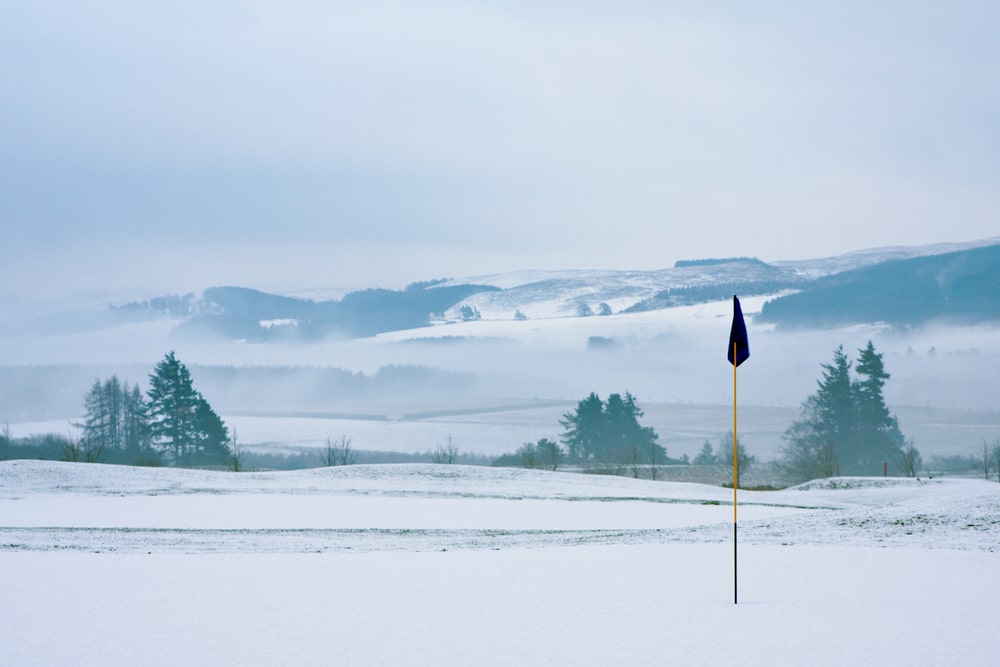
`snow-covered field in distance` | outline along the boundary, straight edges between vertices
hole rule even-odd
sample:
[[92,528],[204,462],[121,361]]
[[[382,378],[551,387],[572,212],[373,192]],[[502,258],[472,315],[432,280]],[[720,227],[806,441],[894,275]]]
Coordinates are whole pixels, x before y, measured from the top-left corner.
[[830,479],[776,492],[739,492],[739,605],[733,605],[732,491],[716,487],[564,473],[432,465],[362,466],[278,473],[235,473],[25,461],[0,462],[0,580],[7,603],[0,607],[0,663],[13,665],[336,664],[492,665],[723,664],[991,664],[998,650],[995,572],[1000,533],[1000,483],[966,479]]
[[[313,450],[318,454],[328,440],[347,436],[355,450],[410,453],[427,453],[452,442],[461,452],[492,457],[515,451],[521,444],[545,438],[558,439],[564,431],[558,419],[575,409],[576,402],[537,401],[514,404],[478,401],[465,403],[429,404],[357,404],[349,406],[353,413],[368,409],[367,417],[282,414],[222,413],[226,424],[237,433],[239,444],[247,451],[290,454]],[[990,443],[1000,435],[1000,412],[904,407],[893,408],[905,436],[912,439],[928,464],[932,456],[973,455],[985,440]],[[716,405],[646,403],[639,400],[644,413],[640,423],[654,427],[670,458],[695,457],[706,440],[714,446],[732,429],[732,406]],[[798,408],[746,405],[738,409],[738,429],[741,442],[762,462],[779,456],[783,434],[793,420],[800,417]],[[69,419],[8,424],[12,437],[46,433],[79,435],[79,431]],[[438,408],[432,412],[405,412],[413,408]]]

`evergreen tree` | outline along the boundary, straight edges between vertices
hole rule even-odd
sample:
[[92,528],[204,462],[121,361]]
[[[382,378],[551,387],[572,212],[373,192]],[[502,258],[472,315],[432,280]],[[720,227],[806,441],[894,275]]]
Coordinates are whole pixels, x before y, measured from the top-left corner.
[[154,443],[171,451],[175,462],[183,460],[195,444],[195,413],[198,397],[188,370],[184,364],[179,361],[172,350],[159,362],[150,378],[150,387],[147,393],[149,401],[150,429]]
[[856,456],[855,438],[856,410],[850,374],[851,365],[841,345],[835,350],[833,364],[823,364],[823,375],[815,395],[815,409],[812,424],[818,438],[824,442],[837,443],[838,458],[850,461]]
[[597,394],[592,392],[589,396],[579,402],[575,413],[565,413],[560,421],[565,430],[561,440],[567,447],[570,458],[574,460],[586,460],[594,457],[600,452],[605,430],[604,404]]
[[870,340],[866,347],[860,350],[856,370],[860,378],[852,384],[857,410],[857,426],[858,464],[861,469],[868,470],[880,467],[882,463],[898,459],[904,440],[895,417],[890,412],[885,404],[882,391],[885,383],[891,376],[884,369],[881,354],[876,352]]
[[199,393],[195,409],[195,416],[194,447],[186,462],[192,464],[225,464],[230,457],[228,429],[222,420],[203,397]]
[[[658,436],[652,427],[642,427],[637,420],[645,414],[636,404],[634,396],[627,391],[623,400],[617,393],[609,396],[607,409],[608,417],[609,444],[612,448],[610,453],[624,452],[631,461],[641,463],[653,463],[657,460],[663,461],[666,457],[666,450],[657,444]],[[622,407],[612,409],[612,399]]]
[[228,453],[228,433],[225,425],[201,394],[195,390],[188,368],[170,352],[159,362],[150,378],[148,413],[150,417],[150,431],[154,442],[168,450],[175,463],[188,464],[222,463]]
[[710,442],[706,440],[703,444],[701,449],[694,459],[693,462],[694,465],[714,465],[718,463],[718,459],[714,452],[713,448]]

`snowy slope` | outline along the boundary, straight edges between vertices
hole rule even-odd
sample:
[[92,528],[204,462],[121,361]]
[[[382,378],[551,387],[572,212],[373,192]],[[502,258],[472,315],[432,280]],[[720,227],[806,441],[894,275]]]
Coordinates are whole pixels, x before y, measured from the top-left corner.
[[0,664],[11,665],[547,665],[777,664],[990,665],[997,652],[996,552],[1000,539],[1000,484],[971,480],[834,479],[772,493],[741,493],[738,585],[734,578],[731,491],[719,488],[556,473],[443,466],[365,466],[284,473],[251,474],[17,461],[0,463],[0,584],[7,604],[0,606]]
[[[225,531],[250,531],[256,548],[265,551],[360,548],[398,549],[401,542],[419,550],[434,548],[434,534],[442,531],[452,547],[525,542],[558,544],[608,540],[608,531],[627,542],[713,542],[727,538],[726,520],[731,516],[732,492],[718,487],[570,473],[423,464],[325,468],[291,472],[235,473],[42,462],[0,462],[0,504],[6,508],[0,540],[3,549],[50,550],[54,548],[97,549],[130,552],[158,549],[173,551],[243,551],[248,536]],[[748,543],[888,543],[910,546],[990,550],[1000,543],[1000,485],[975,480],[844,478],[773,492],[740,491],[739,501]],[[397,531],[415,531],[412,542]],[[286,539],[289,530],[297,531],[294,542]]]
[[767,267],[738,262],[714,264],[703,266],[685,266],[647,271],[598,271],[578,270],[544,271],[535,270],[467,277],[446,284],[478,284],[499,287],[504,291],[474,295],[460,304],[475,307],[485,319],[510,319],[518,311],[528,318],[566,317],[575,315],[580,304],[585,304],[595,311],[599,303],[606,303],[616,313],[669,288],[675,289],[724,283],[774,279],[779,275],[791,280],[798,278],[811,279],[885,262],[946,253],[1000,243],[1000,237],[965,243],[944,243],[925,246],[901,246],[867,249],[843,255],[809,260],[767,261]]

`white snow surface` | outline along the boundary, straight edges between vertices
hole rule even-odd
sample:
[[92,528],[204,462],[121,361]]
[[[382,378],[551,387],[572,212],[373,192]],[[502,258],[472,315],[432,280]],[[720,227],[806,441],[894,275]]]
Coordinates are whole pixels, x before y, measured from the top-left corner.
[[0,665],[662,665],[774,664],[987,665],[1000,650],[997,561],[1000,544],[1000,483],[968,479],[837,478],[772,492],[739,491],[739,605],[734,603],[732,489],[570,473],[437,465],[356,466],[288,472],[241,473],[26,461],[0,462],[0,629]]

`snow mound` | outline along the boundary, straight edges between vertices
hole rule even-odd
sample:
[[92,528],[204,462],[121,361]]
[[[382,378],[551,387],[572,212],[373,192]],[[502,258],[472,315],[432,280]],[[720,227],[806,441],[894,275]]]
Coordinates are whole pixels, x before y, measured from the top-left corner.
[[824,490],[849,490],[883,488],[892,488],[922,486],[935,481],[924,478],[894,478],[885,477],[881,478],[861,477],[838,477],[832,478],[813,480],[790,488],[801,491]]

